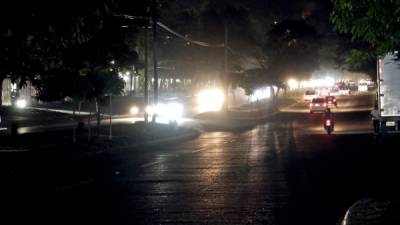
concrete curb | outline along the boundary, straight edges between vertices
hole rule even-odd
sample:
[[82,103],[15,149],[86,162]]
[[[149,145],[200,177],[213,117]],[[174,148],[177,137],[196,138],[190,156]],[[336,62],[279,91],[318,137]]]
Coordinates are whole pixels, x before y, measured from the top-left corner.
[[135,151],[133,150],[139,148],[143,148],[150,147],[148,148],[157,147],[161,145],[169,145],[181,142],[185,142],[196,138],[202,133],[200,131],[190,128],[184,128],[188,130],[189,131],[181,135],[164,138],[149,141],[137,144],[132,144],[123,146],[106,148],[99,151],[89,152],[83,154],[87,156],[94,155],[96,155],[106,153],[111,153],[109,154],[117,153],[121,153],[129,151]]
[[[97,147],[93,145],[85,143],[78,144],[76,147],[83,150],[79,151],[71,152],[78,157],[94,157],[101,154],[108,153],[112,154],[122,152],[133,150],[139,148],[147,148],[155,147],[163,145],[168,145],[188,141],[198,137],[201,133],[199,130],[191,128],[184,127],[181,129],[186,129],[181,134],[163,138],[147,141],[142,143],[128,144],[116,144],[112,146],[103,145],[102,147]],[[0,149],[0,153],[8,154],[14,153],[18,153],[33,152],[36,150],[30,149],[6,149]],[[50,144],[52,145],[44,145],[39,148],[44,151],[51,149],[56,148],[58,145]],[[104,139],[109,138],[105,136]]]

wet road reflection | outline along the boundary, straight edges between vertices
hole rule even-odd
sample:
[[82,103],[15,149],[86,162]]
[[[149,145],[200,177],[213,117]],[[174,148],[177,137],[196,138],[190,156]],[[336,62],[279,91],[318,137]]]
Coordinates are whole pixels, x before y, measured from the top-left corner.
[[320,126],[320,117],[302,113],[285,112],[272,117],[263,124],[249,130],[233,132],[205,132],[195,140],[174,146],[151,149],[143,149],[111,159],[112,170],[118,171],[118,175],[114,175],[103,180],[102,186],[86,187],[79,191],[79,195],[96,190],[99,196],[108,195],[112,199],[110,216],[115,223],[120,224],[296,224],[336,224],[349,205],[367,193],[373,193],[385,190],[379,183],[386,178],[382,173],[388,173],[383,156],[377,157],[376,152],[377,145],[369,134],[351,134],[369,123],[368,112],[344,113],[338,115],[338,130],[343,129],[351,133],[337,132],[330,136],[323,133],[322,128],[313,132],[313,129]]
[[[164,149],[171,154],[156,156],[152,161],[157,162],[142,170],[139,176],[129,179],[124,179],[123,185],[130,183],[130,190],[141,194],[135,195],[135,202],[143,202],[142,209],[148,209],[147,213],[141,215],[149,216],[154,223],[166,223],[170,221],[186,223],[195,222],[199,224],[211,223],[216,224],[249,223],[278,224],[277,217],[286,205],[290,198],[285,171],[296,149],[296,139],[294,135],[292,121],[284,123],[268,123],[251,130],[237,133],[223,132],[207,132],[195,141],[172,148]],[[152,212],[157,212],[155,216]]]

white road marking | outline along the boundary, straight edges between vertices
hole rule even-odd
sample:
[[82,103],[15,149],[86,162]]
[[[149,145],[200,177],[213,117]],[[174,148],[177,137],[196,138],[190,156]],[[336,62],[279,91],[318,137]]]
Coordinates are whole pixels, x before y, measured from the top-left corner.
[[55,189],[56,192],[62,191],[78,187],[84,185],[91,183],[92,183],[96,180],[94,179],[91,179],[87,180],[80,182],[69,185],[68,185]]
[[0,149],[0,153],[7,153],[22,152],[27,152],[32,150],[26,149]]
[[165,161],[165,158],[164,160],[160,160],[153,162],[144,164],[139,167],[145,168],[150,167],[156,165]]

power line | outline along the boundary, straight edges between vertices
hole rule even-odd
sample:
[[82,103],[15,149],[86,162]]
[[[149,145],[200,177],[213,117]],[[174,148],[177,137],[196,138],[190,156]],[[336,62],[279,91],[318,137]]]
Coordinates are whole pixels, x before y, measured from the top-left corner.
[[212,44],[200,41],[197,41],[187,37],[183,35],[178,33],[160,22],[157,22],[157,25],[167,31],[182,39],[183,39],[188,42],[201,46],[206,47],[223,48],[224,46],[224,44]]
[[[198,45],[204,47],[223,48],[225,47],[224,43],[218,44],[212,44],[200,41],[197,41],[187,37],[173,30],[167,26],[161,23],[162,22],[157,22],[157,25],[165,30],[170,33],[190,43]],[[227,46],[227,50],[233,54],[243,58],[245,58],[247,57],[240,54],[236,51],[231,48],[232,47]]]
[[[161,28],[170,33],[190,43],[198,45],[204,47],[219,48],[223,48],[225,47],[224,43],[218,44],[211,44],[206,42],[194,40],[179,33],[170,28],[164,24],[160,22],[155,23]],[[118,14],[114,16],[121,17],[127,19],[133,20],[136,19],[143,19],[147,20],[151,23],[151,17],[135,16],[123,14]],[[227,50],[233,54],[243,58],[247,57],[243,55],[232,49],[231,47],[227,46]]]

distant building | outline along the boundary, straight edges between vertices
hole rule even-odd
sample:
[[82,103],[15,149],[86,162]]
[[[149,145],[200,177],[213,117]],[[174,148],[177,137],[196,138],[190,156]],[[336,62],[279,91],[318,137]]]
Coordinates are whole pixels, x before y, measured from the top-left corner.
[[2,91],[1,95],[2,101],[2,105],[8,106],[13,104],[16,99],[23,99],[27,102],[30,103],[33,99],[34,96],[36,96],[36,90],[29,81],[21,88],[18,87],[17,83],[13,83],[10,79],[4,79],[2,85]]

